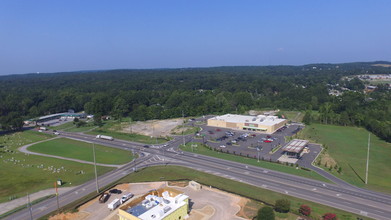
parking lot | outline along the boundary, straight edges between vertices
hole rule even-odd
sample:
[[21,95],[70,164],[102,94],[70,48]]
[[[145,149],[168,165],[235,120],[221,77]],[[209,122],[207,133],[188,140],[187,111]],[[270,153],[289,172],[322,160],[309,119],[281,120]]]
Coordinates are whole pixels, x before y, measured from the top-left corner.
[[[210,127],[205,125],[201,126],[202,130],[192,141],[203,143],[217,150],[221,150],[228,153],[255,158],[266,160],[276,161],[283,153],[281,147],[272,154],[273,149],[286,145],[285,137],[294,135],[304,127],[299,124],[290,124],[272,134],[265,134],[257,132],[235,130],[224,128]],[[309,153],[305,154],[298,162],[299,165],[304,165],[308,163],[310,164],[322,148],[317,145],[309,144]]]

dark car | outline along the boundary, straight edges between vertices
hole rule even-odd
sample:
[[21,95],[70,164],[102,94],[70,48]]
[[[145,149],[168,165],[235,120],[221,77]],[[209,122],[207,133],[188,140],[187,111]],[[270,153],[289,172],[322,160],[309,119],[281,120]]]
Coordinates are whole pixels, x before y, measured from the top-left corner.
[[142,146],[145,148],[149,148],[151,146],[147,145]]
[[99,198],[99,202],[102,203],[104,203],[109,199],[110,195],[109,193],[103,193]]
[[121,190],[117,189],[112,189],[108,192],[114,194],[120,194],[123,192]]

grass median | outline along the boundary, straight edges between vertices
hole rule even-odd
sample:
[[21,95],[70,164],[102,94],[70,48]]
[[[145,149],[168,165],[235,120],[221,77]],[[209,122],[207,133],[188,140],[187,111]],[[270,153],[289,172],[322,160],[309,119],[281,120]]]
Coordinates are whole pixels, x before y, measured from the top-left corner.
[[119,181],[122,183],[131,183],[144,182],[163,181],[194,180],[204,185],[213,187],[252,199],[273,205],[277,199],[287,199],[291,201],[291,210],[296,213],[301,204],[305,204],[311,207],[312,211],[312,219],[320,219],[323,214],[330,212],[337,214],[338,219],[355,220],[359,217],[363,219],[368,219],[361,216],[330,207],[283,194],[263,189],[250,185],[231,180],[187,168],[175,166],[158,166],[146,168],[138,172],[130,174]]
[[[59,156],[76,159],[93,162],[93,147],[91,143],[83,142],[70,139],[66,138],[60,138],[58,139],[54,139],[49,141],[43,142],[31,146],[27,149],[34,152]],[[129,162],[134,158],[131,152],[125,150],[102,146],[103,145],[95,145],[96,161],[97,163],[110,164],[123,164]]]
[[[218,158],[237,162],[245,164],[257,166],[286,173],[287,173],[304,177],[322,181],[326,182],[330,182],[329,180],[320,175],[313,171],[309,171],[300,169],[293,166],[288,166],[276,163],[273,163],[268,161],[258,160],[254,158],[249,158],[244,156],[234,155],[226,153],[222,153],[218,151],[212,150],[208,148],[204,145],[199,143],[187,143],[186,146],[180,145],[181,150],[195,153],[204,155]],[[197,145],[197,147],[192,147],[192,145]]]

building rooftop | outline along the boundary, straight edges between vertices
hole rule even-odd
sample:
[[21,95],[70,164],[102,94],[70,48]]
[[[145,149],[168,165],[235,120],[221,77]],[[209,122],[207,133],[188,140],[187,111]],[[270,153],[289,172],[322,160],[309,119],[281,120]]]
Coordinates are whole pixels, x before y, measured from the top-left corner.
[[262,115],[254,116],[246,115],[226,114],[227,115],[217,116],[210,119],[215,120],[222,120],[227,122],[238,123],[249,123],[263,125],[271,126],[277,124],[286,120],[287,119],[280,119],[276,116],[270,116]]
[[137,204],[131,204],[121,209],[134,216],[140,219],[145,220],[155,220],[162,219],[170,214],[182,206],[187,204],[185,200],[189,197],[188,196],[178,192],[179,191],[174,191],[168,188],[154,190],[147,194],[142,197],[141,200],[137,200]]
[[298,153],[302,151],[304,147],[308,144],[309,141],[307,140],[294,139],[291,141],[286,145],[282,148],[283,151],[290,152]]

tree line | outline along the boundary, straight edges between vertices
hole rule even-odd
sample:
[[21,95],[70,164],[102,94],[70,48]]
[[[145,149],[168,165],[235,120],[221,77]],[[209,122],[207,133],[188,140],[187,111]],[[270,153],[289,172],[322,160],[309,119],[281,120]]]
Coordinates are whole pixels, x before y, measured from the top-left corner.
[[[8,130],[21,128],[23,120],[47,114],[62,112],[71,109],[78,111],[84,110],[88,113],[98,116],[110,115],[118,119],[125,117],[130,117],[134,120],[163,119],[183,116],[182,112],[187,116],[232,113],[243,113],[251,109],[269,108],[274,109],[299,110],[306,111],[305,120],[308,124],[314,121],[322,123],[332,124],[364,126],[389,142],[391,137],[390,128],[391,115],[390,92],[386,85],[370,94],[364,94],[361,90],[363,86],[361,81],[344,82],[340,79],[344,76],[373,73],[380,74],[390,72],[390,68],[372,66],[373,63],[349,63],[347,64],[316,64],[300,66],[259,66],[165,69],[133,70],[118,70],[60,73],[12,75],[0,77],[0,123],[2,128]],[[337,84],[344,85],[354,90],[338,97],[330,96],[327,89],[329,84]]]

